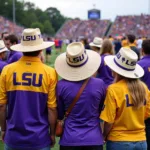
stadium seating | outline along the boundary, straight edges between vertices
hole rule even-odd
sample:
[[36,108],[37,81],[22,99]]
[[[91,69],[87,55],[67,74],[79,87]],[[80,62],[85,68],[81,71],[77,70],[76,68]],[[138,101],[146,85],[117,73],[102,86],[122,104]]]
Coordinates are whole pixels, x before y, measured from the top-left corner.
[[6,32],[13,33],[19,36],[21,35],[22,31],[24,28],[15,24],[7,19],[1,16],[0,17],[0,35],[2,32]]
[[150,35],[150,15],[144,15],[142,14],[138,16],[117,16],[110,30],[109,35],[112,35],[114,37],[119,35],[120,36],[124,36],[129,33],[136,35],[138,37],[144,37]]
[[140,18],[137,23],[136,25],[136,29],[135,32],[136,36],[141,37],[149,37],[150,33],[150,15],[143,15],[143,13],[140,17]]
[[[114,22],[111,27],[110,26],[111,23],[110,20],[83,20],[75,19],[66,21],[65,23],[57,33],[56,36],[59,39],[70,39],[75,40],[80,38],[81,37],[85,37],[89,39],[89,41],[93,40],[93,38],[97,36],[102,37],[104,37],[108,33],[108,35],[112,35],[112,37],[119,36],[124,36],[129,33],[134,34],[138,37],[149,37],[150,33],[150,15],[140,14],[142,15],[136,16],[135,15],[129,16],[117,16]],[[0,17],[0,34],[6,31],[10,33],[13,33],[19,36],[21,35],[22,31],[24,28],[15,24],[9,20],[1,16]],[[109,28],[109,26],[110,27],[110,31]]]
[[73,20],[70,20],[66,22],[63,26],[58,32],[56,35],[57,38],[64,38],[73,39],[77,39],[81,37],[85,37],[89,39],[90,41],[93,40],[94,37],[97,36],[103,37],[105,34],[110,24],[110,21],[108,20],[86,20],[82,21],[77,19]]
[[139,18],[139,16],[117,16],[114,23],[113,24],[110,30],[109,34],[113,36],[113,37],[118,35],[121,36],[125,36],[128,32],[129,34],[129,32],[134,34],[135,32],[135,28],[137,21]]
[[72,39],[74,34],[76,31],[78,27],[81,23],[83,21],[81,21],[77,19],[73,20],[70,20],[65,23],[57,33],[56,36],[58,38],[65,38]]

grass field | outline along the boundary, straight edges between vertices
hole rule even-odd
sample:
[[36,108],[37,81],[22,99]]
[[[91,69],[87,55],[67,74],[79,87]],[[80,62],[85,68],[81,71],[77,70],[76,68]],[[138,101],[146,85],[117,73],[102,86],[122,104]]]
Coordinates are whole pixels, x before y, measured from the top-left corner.
[[[50,64],[46,64],[52,67],[54,67],[54,63],[57,56],[60,54],[58,50],[57,52],[55,49],[53,49],[51,57],[51,61]],[[54,150],[59,150],[59,146],[58,141],[59,143],[59,138],[56,138],[56,144],[54,148],[51,149]],[[3,148],[3,144],[4,143],[0,142],[0,150],[1,150],[5,149]],[[63,46],[62,52],[64,52],[66,48],[67,47]]]

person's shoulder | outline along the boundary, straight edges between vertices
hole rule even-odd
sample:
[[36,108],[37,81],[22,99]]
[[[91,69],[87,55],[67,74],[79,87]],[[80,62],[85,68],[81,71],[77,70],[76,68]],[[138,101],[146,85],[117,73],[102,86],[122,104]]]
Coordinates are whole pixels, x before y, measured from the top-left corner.
[[73,82],[63,79],[62,79],[58,81],[57,84],[57,89],[60,89],[58,90],[62,89],[66,89],[66,87],[68,87],[75,86],[75,82]]
[[146,62],[150,62],[150,60],[145,58],[145,57],[141,58],[137,63],[142,67],[144,67],[146,64]]
[[0,61],[0,65],[5,66],[9,64],[4,61]]
[[21,52],[17,52],[13,55],[16,56],[23,56],[23,53]]
[[69,81],[62,79],[60,80],[59,80],[57,84],[60,85],[64,85],[64,84],[69,82]]
[[3,71],[5,72],[9,72],[7,71],[11,72],[12,69],[13,71],[13,68],[17,68],[16,64],[18,63],[16,61],[15,63],[7,64],[7,62],[4,66]]
[[119,90],[120,89],[121,91],[122,88],[126,88],[126,84],[125,80],[121,80],[108,86],[108,90]]
[[56,72],[55,69],[50,66],[47,65],[43,63],[42,64],[43,69],[47,72],[52,72],[50,73]]
[[91,77],[90,82],[96,85],[102,86],[100,85],[105,85],[104,81],[103,80],[99,78]]

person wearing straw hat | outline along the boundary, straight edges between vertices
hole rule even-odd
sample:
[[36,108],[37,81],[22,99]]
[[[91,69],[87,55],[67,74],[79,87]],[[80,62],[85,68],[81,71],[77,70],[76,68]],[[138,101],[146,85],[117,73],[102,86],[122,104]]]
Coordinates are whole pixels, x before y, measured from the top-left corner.
[[[3,70],[0,79],[0,123],[2,130],[2,139],[5,144],[5,150],[42,150],[50,150],[50,144],[52,147],[55,143],[55,126],[57,118],[56,102],[55,89],[57,81],[57,77],[56,73],[54,69],[42,63],[39,56],[43,49],[50,47],[55,44],[52,42],[44,42],[39,29],[24,29],[21,39],[21,43],[16,45],[12,45],[11,49],[23,53],[23,57],[18,61],[6,66]],[[6,121],[6,108],[8,105],[7,122]],[[50,132],[48,131],[50,127]]]
[[108,86],[113,83],[114,78],[113,78],[111,69],[108,67],[104,61],[105,57],[109,55],[114,55],[114,51],[112,43],[109,39],[105,39],[103,42],[101,49],[101,52],[100,53],[102,61],[100,66],[97,72],[97,78],[98,78],[102,79],[107,86]]
[[6,60],[6,56],[7,58],[6,52],[8,52],[7,48],[6,48],[4,43],[1,39],[0,42],[0,75],[3,69],[5,65],[6,67],[7,63],[3,60]]
[[[100,114],[105,96],[105,92],[106,88],[104,82],[99,79],[90,77],[95,73],[99,67],[101,60],[99,55],[95,52],[90,50],[86,50],[81,42],[75,42],[68,45],[66,52],[58,56],[55,62],[55,67],[56,71],[63,79],[58,82],[56,92],[57,96],[58,112],[58,119],[63,120],[65,112],[66,112],[70,106],[74,101],[74,99],[80,92],[80,96],[78,96],[78,100],[72,108],[71,112],[69,114],[67,113],[67,117],[64,123],[64,131],[59,143],[60,145],[60,150],[103,150],[103,143],[102,132],[100,127],[99,118],[99,114]],[[82,85],[86,85],[84,90],[82,92],[78,89],[82,89]]]
[[93,41],[94,42],[92,42],[89,44],[92,50],[93,50],[98,53],[100,53],[100,49],[101,49],[103,43],[103,39],[98,37],[95,37]]
[[125,149],[132,150],[147,150],[147,146],[145,132],[145,127],[144,120],[150,116],[150,95],[149,91],[147,87],[143,82],[139,80],[144,74],[144,70],[137,63],[138,57],[136,53],[128,48],[121,48],[119,52],[114,56],[105,56],[105,63],[113,70],[115,78],[115,83],[109,86],[107,90],[106,98],[104,103],[103,110],[100,116],[101,119],[105,121],[104,126],[104,139],[107,140],[107,150],[127,150]]

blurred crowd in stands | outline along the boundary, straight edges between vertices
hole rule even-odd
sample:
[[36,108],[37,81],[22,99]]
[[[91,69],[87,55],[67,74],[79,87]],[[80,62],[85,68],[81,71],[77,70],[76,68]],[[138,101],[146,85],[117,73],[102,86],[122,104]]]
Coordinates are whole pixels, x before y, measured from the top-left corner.
[[89,40],[91,41],[95,36],[99,36],[103,37],[105,35],[106,31],[108,28],[110,24],[110,21],[108,20],[86,20],[82,21],[77,19],[75,20],[71,20],[66,22],[62,28],[60,29],[56,35],[57,38],[61,38],[66,39],[64,38],[73,39],[77,39],[81,37],[85,37]]
[[114,36],[118,35],[123,36],[128,33],[133,34],[134,34],[139,37],[147,37],[150,33],[150,15],[146,15],[142,14],[139,16],[117,16],[115,21],[112,26],[109,33],[110,34],[113,36]]
[[88,41],[91,41],[94,37],[98,36],[100,37],[104,37],[108,35],[112,35],[112,37],[116,37],[120,36],[122,37],[129,33],[132,34],[136,35],[138,37],[148,37],[146,36],[150,35],[150,15],[146,15],[142,14],[138,16],[132,15],[134,16],[117,16],[113,24],[112,22],[112,25],[110,20],[84,20],[82,21],[78,19],[72,20],[67,21],[59,31],[57,32],[56,37],[59,38],[64,39],[73,40],[73,41],[84,37],[88,39]]
[[[116,48],[116,52],[121,46],[122,45],[126,45],[126,35],[129,34],[133,34],[137,37],[136,44],[138,48],[141,48],[141,44],[143,40],[144,39],[148,38],[150,34],[150,15],[148,15],[142,14],[138,16],[132,15],[134,16],[117,16],[113,24],[112,24],[110,20],[82,20],[78,19],[70,20],[66,21],[66,22],[57,33],[55,37],[51,37],[50,40],[55,42],[56,47],[62,48],[62,43],[64,43],[67,45],[72,42],[78,41],[82,41],[86,46],[88,49],[88,45],[87,43],[91,42],[94,38],[95,37],[100,37],[104,39],[110,35],[109,38],[114,44]],[[20,26],[15,24],[7,19],[1,16],[0,17],[0,35],[2,32],[6,32],[10,34],[12,33],[20,37],[23,29],[24,28]],[[43,35],[45,40],[49,40],[48,36]]]
[[15,24],[7,19],[1,16],[0,17],[0,34],[3,32],[15,33],[16,35],[20,36],[22,32],[22,31],[24,28]]

